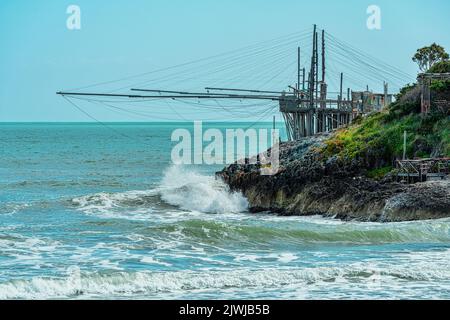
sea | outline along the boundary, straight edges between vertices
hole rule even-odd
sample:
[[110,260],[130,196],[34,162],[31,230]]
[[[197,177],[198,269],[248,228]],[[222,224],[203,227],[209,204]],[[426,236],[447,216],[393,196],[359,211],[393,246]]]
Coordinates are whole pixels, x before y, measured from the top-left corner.
[[[396,223],[370,223],[318,217],[282,217],[269,212],[254,214],[248,212],[248,203],[241,193],[233,193],[213,174],[224,165],[174,165],[170,154],[174,146],[171,135],[178,128],[192,129],[191,123],[2,123],[0,130],[0,299],[370,299],[450,299],[450,219]],[[203,127],[220,129],[254,127],[255,123],[207,123]],[[257,123],[257,127],[270,128],[270,123]]]

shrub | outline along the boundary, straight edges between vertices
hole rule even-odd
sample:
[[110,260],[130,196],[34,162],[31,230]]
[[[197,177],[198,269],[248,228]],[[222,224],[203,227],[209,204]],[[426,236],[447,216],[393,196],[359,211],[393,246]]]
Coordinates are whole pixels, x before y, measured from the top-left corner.
[[450,80],[433,80],[430,87],[433,91],[440,92],[444,92],[450,90]]
[[387,109],[359,119],[346,128],[338,131],[326,142],[326,146],[322,151],[324,158],[335,157],[347,162],[355,160],[366,169],[370,177],[377,178],[383,176],[392,169],[391,165],[395,159],[401,158],[403,153],[403,139],[404,131],[407,131],[407,138],[406,153],[408,158],[438,156],[450,156],[450,117],[436,111],[426,115],[420,114],[420,105],[413,103],[405,103],[395,102]]
[[388,173],[392,171],[393,167],[391,166],[384,166],[386,167],[377,168],[367,171],[366,176],[373,179],[380,180],[385,177]]

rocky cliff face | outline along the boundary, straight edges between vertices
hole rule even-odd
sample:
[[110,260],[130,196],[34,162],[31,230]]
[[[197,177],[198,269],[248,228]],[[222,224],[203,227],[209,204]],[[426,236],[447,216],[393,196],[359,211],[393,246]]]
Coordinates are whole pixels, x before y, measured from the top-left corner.
[[355,161],[343,161],[336,157],[325,159],[320,151],[329,135],[324,134],[313,137],[306,138],[301,141],[282,143],[280,147],[280,169],[277,175],[271,176],[260,176],[258,165],[249,165],[235,164],[229,166],[217,174],[235,191],[241,191],[248,198],[251,212],[269,211],[283,215],[320,215],[348,220],[353,219],[364,221],[379,221],[383,222],[441,218],[450,216],[450,180],[407,185],[397,183],[388,178],[381,181],[372,180],[364,176],[364,170],[360,164]]

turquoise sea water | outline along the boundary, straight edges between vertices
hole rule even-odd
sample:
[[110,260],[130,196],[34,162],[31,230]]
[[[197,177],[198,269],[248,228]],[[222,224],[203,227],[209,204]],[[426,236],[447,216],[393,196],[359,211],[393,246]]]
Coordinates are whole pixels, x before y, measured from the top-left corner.
[[[171,132],[183,124],[110,124],[107,128],[98,124],[0,124],[0,299],[201,299],[332,299],[337,298],[360,299],[407,299],[450,298],[450,220],[428,221],[388,224],[345,222],[317,217],[279,217],[268,214],[253,215],[246,212],[247,201],[239,194],[230,194],[222,183],[214,179],[214,173],[222,166],[172,166],[170,160]],[[245,127],[251,124],[222,124],[209,124],[209,128]]]

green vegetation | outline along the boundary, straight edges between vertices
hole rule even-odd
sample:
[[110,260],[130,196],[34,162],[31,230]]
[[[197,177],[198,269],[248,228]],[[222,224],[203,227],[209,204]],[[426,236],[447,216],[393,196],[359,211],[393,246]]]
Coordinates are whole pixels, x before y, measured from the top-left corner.
[[[406,154],[407,158],[450,157],[450,117],[448,111],[441,108],[434,108],[427,114],[421,114],[420,99],[420,87],[416,84],[407,84],[396,96],[396,102],[380,112],[355,119],[349,127],[341,129],[326,142],[326,147],[320,151],[325,159],[336,157],[343,163],[354,164],[365,170],[368,177],[375,179],[380,179],[393,170],[394,159],[400,159],[403,155],[404,132],[407,132]],[[419,49],[413,58],[422,71],[432,73],[450,73],[450,65],[449,56],[443,47],[434,43],[430,46]],[[436,80],[430,85],[431,92],[446,101],[450,95],[450,81]]]
[[[428,73],[450,73],[450,62],[449,60],[445,60],[437,63],[432,66],[428,71]],[[450,80],[434,80],[431,85],[430,88],[435,91],[440,92],[450,91]]]
[[444,61],[442,61],[437,63],[431,67],[428,71],[430,73],[450,73],[450,61],[448,60]]
[[433,90],[437,92],[444,92],[450,89],[450,80],[433,80],[430,87]]
[[412,89],[416,87],[416,84],[406,84],[408,85],[404,86],[396,96],[396,100],[398,101],[399,100],[403,97],[410,92],[411,92]]
[[441,45],[434,43],[432,45],[418,49],[416,53],[413,57],[412,60],[418,64],[422,72],[425,72],[429,70],[437,63],[449,60],[449,55]]
[[[438,110],[432,112],[426,115],[420,114],[420,104],[416,102],[404,102],[400,99],[386,109],[363,118],[356,119],[349,127],[339,130],[331,139],[326,142],[326,147],[322,152],[326,158],[336,156],[346,163],[356,162],[362,167],[367,169],[367,176],[379,179],[392,170],[393,161],[402,157],[403,151],[403,133],[407,131],[407,143],[406,150],[408,158],[438,156],[445,156],[450,157],[450,117]],[[407,95],[410,91],[415,90],[415,86],[407,86],[399,96]]]
[[385,167],[372,169],[367,171],[367,176],[370,178],[378,180],[382,179],[385,175],[392,171],[393,167],[391,166],[387,166]]

